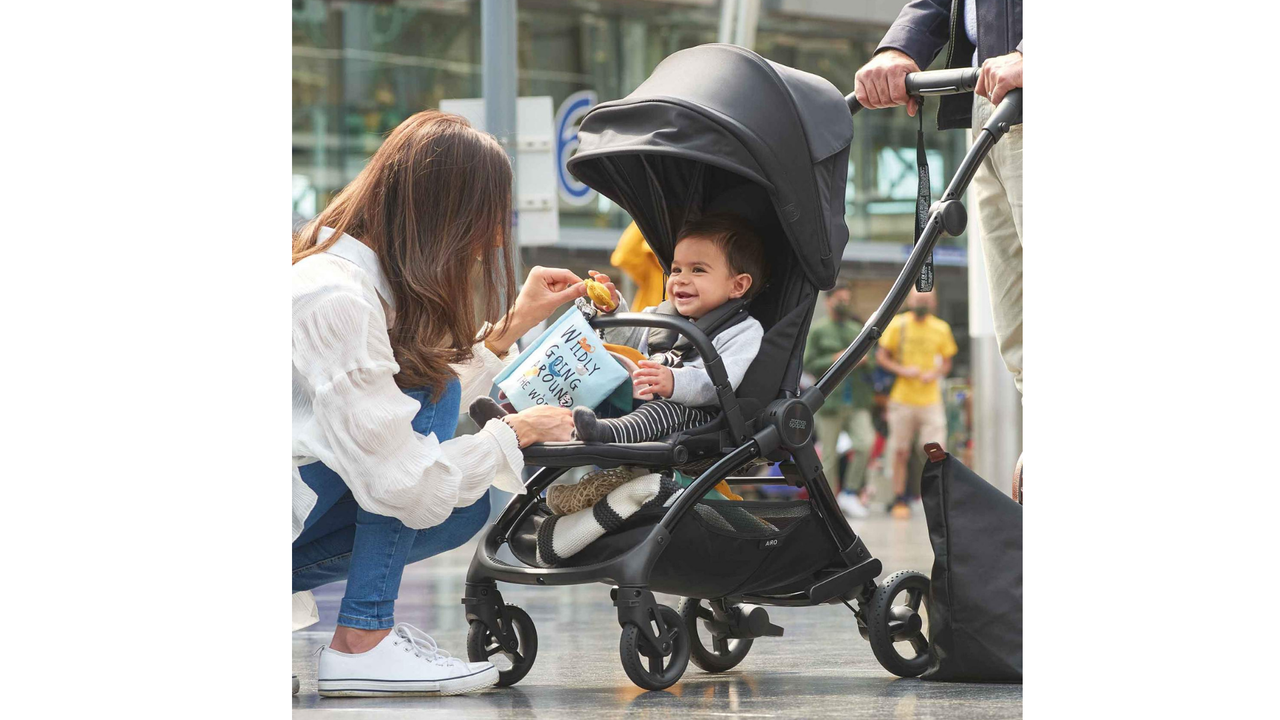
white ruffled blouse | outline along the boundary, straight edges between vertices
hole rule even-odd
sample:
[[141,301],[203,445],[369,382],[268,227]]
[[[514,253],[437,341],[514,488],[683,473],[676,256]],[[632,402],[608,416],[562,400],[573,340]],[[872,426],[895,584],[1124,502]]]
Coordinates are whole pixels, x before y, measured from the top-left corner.
[[[524,462],[513,430],[500,420],[491,420],[478,433],[442,441],[434,435],[420,436],[411,425],[421,405],[401,391],[392,377],[399,372],[388,337],[388,313],[394,311],[393,298],[373,250],[346,234],[329,250],[293,264],[292,370],[293,374],[293,539],[297,538],[318,497],[302,480],[297,467],[320,461],[340,475],[361,507],[373,513],[397,518],[410,528],[425,529],[442,523],[455,509],[473,504],[492,486],[517,494],[525,492],[520,477]],[[515,352],[499,358],[478,341],[471,362],[452,366],[462,383],[461,408],[490,390],[492,381]],[[311,624],[318,619],[310,592],[294,594],[294,630]],[[333,233],[326,227],[321,241]]]

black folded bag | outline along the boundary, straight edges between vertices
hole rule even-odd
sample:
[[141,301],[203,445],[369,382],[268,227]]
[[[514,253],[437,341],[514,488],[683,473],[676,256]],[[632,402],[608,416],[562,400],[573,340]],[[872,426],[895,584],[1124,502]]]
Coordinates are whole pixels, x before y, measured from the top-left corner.
[[929,641],[933,656],[931,666],[921,677],[926,680],[976,682],[1022,682],[1022,507],[932,442],[925,448],[929,458],[922,475],[922,499],[935,559],[931,576],[931,596],[927,606],[929,615]]

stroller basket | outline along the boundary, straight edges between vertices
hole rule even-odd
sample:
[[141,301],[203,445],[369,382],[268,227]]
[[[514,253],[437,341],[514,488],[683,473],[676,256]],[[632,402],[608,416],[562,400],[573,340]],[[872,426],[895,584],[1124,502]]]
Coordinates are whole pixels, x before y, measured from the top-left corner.
[[[674,528],[671,539],[674,552],[662,553],[649,580],[652,590],[681,596],[707,598],[759,593],[799,583],[810,584],[819,570],[830,564],[839,551],[808,501],[776,502],[701,500]],[[642,543],[667,509],[657,508],[636,513],[616,529],[561,563],[560,567],[578,567],[609,561]],[[519,560],[533,566],[537,527],[550,511],[542,507],[522,525],[510,547]]]

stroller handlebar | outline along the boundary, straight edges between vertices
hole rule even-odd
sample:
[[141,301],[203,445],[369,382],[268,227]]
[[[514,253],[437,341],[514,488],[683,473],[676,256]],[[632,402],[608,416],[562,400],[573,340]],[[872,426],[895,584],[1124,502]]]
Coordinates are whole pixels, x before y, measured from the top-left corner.
[[[981,68],[960,68],[910,73],[905,76],[906,93],[916,97],[955,94],[973,91],[976,86]],[[855,114],[863,108],[853,92],[845,97],[851,113]]]

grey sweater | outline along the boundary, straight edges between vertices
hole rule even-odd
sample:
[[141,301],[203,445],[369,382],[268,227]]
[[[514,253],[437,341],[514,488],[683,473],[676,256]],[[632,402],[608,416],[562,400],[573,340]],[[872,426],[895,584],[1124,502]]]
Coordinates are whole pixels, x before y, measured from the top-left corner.
[[[754,317],[749,317],[713,337],[712,344],[720,356],[732,387],[736,390],[759,350],[763,336],[763,327]],[[691,407],[717,405],[718,399],[714,385],[707,371],[703,357],[699,356],[677,367],[672,367],[673,391],[670,400]],[[640,327],[607,328],[604,339],[610,343],[635,347],[643,354],[647,354],[648,328]],[[620,299],[618,312],[627,311],[626,301]],[[664,354],[656,354],[649,357],[661,361]],[[657,307],[646,308],[645,312],[655,312]]]

